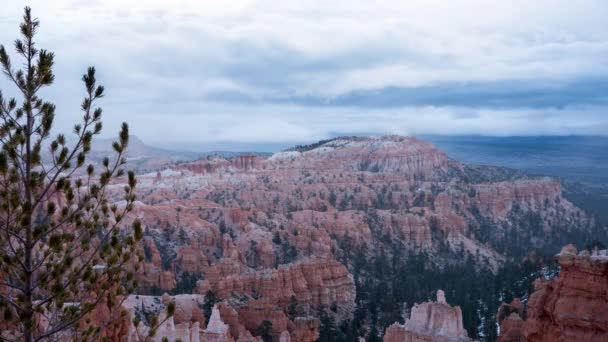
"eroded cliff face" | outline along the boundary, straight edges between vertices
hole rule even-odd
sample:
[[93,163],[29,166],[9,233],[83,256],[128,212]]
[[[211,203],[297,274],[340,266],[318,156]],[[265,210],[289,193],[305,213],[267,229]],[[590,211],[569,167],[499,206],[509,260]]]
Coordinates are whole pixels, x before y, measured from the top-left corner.
[[333,259],[311,258],[287,265],[282,265],[278,268],[245,273],[240,272],[234,268],[224,268],[220,266],[211,266],[205,274],[206,279],[198,283],[196,291],[203,294],[212,291],[221,298],[228,298],[235,293],[270,301],[286,307],[294,301],[302,307],[306,307],[310,310],[323,306],[329,307],[330,305],[335,304],[348,315],[354,310],[354,284],[352,276],[344,265]]
[[500,341],[608,341],[608,250],[583,251],[579,253],[573,245],[567,245],[555,258],[560,267],[560,272],[558,276],[550,280],[538,279],[535,283],[535,288],[527,304],[527,313],[525,321],[521,321],[521,312],[512,311],[507,318],[499,314],[497,318],[501,328]]
[[461,308],[449,306],[446,301],[444,292],[440,290],[437,293],[437,301],[417,304],[412,307],[410,316],[403,325],[396,323],[387,328],[384,338],[384,342],[421,342],[425,341],[444,342],[459,342],[470,341],[463,326]]
[[[252,272],[244,272],[237,267],[226,267],[221,264],[209,268],[205,275],[205,280],[199,282],[194,292],[205,293],[211,291],[226,302],[235,311],[227,315],[237,317],[232,321],[237,321],[249,331],[254,331],[265,321],[272,323],[272,335],[277,337],[287,330],[293,338],[300,335],[310,335],[307,330],[297,325],[295,321],[314,316],[319,308],[336,307],[334,316],[341,320],[351,317],[355,308],[355,287],[352,276],[344,265],[333,259],[311,258],[287,265],[282,265],[274,269],[268,269]],[[295,341],[307,340],[309,338],[299,337]],[[233,332],[234,337],[242,333]]]
[[[165,291],[203,294],[211,290],[236,313],[238,322],[247,331],[255,331],[262,315],[272,317],[273,335],[277,340],[285,330],[298,342],[295,323],[330,307],[337,307],[329,313],[339,322],[352,316],[355,295],[353,254],[397,247],[405,251],[424,252],[440,264],[454,262],[453,254],[457,252],[475,256],[479,267],[497,268],[505,259],[505,244],[543,246],[564,232],[575,234],[590,222],[585,215],[562,197],[560,183],[550,179],[507,175],[481,168],[472,169],[452,160],[431,145],[414,138],[390,136],[374,138],[341,138],[276,154],[266,159],[249,155],[234,159],[212,158],[138,176],[138,202],[130,218],[140,217],[145,229],[145,238],[141,251],[144,261],[137,273],[143,290],[158,295]],[[119,200],[123,185],[117,183],[112,186]],[[287,313],[290,305],[297,307],[296,315]]]

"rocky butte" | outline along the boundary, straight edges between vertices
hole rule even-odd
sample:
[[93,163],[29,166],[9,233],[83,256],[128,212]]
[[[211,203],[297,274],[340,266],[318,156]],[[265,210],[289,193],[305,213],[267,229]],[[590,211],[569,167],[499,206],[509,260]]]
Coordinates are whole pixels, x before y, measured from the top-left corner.
[[[500,336],[499,341],[531,341],[535,342],[554,341],[608,341],[608,250],[595,250],[590,253],[586,251],[578,252],[575,246],[569,245],[563,248],[555,258],[561,269],[559,275],[552,280],[538,279],[534,285],[534,291],[528,300],[526,319],[522,320],[521,304],[502,305],[496,318],[500,326]],[[502,314],[506,311],[510,311],[508,315]]]
[[[388,258],[393,249],[429,255],[437,265],[453,264],[456,253],[475,259],[475,267],[487,267],[490,271],[498,269],[506,260],[504,245],[523,246],[533,244],[540,247],[566,234],[574,234],[588,227],[590,219],[563,196],[560,182],[550,178],[530,177],[499,168],[467,166],[451,159],[431,144],[413,137],[385,136],[381,137],[343,137],[295,148],[266,157],[247,155],[235,158],[212,157],[184,164],[177,164],[138,176],[138,201],[129,219],[139,217],[144,224],[144,240],[140,252],[144,261],[137,274],[142,293],[160,298],[163,293],[212,294],[221,302],[217,309],[233,340],[254,334],[264,321],[270,321],[272,338],[285,340],[288,333],[292,341],[314,341],[319,331],[319,312],[325,312],[337,325],[354,318],[357,279],[355,255],[367,258],[374,251],[386,251]],[[117,182],[110,187],[120,205],[123,184]],[[444,302],[415,310],[448,310]],[[198,329],[205,329],[205,322],[197,318]],[[461,333],[462,321],[453,327]]]

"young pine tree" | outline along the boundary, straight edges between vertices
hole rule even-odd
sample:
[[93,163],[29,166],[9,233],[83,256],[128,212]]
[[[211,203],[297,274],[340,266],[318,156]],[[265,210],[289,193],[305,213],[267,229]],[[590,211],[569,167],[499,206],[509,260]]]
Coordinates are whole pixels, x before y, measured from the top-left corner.
[[[100,133],[102,109],[93,106],[104,94],[104,88],[96,82],[95,69],[91,67],[83,77],[85,96],[81,106],[82,122],[74,126],[74,142],[70,145],[64,135],[50,136],[55,114],[55,105],[40,97],[39,92],[53,83],[54,53],[38,48],[34,41],[39,22],[27,7],[20,27],[21,37],[14,42],[15,53],[23,62],[13,63],[5,47],[0,44],[0,64],[6,77],[15,87],[19,98],[6,98],[0,93],[0,251],[0,338],[27,342],[68,337],[75,340],[97,340],[108,335],[108,330],[116,327],[116,321],[125,319],[126,312],[120,312],[120,301],[137,286],[132,273],[125,270],[125,265],[137,265],[136,246],[142,236],[141,225],[137,220],[131,229],[119,229],[120,222],[133,207],[136,180],[133,173],[124,174],[125,154],[129,136],[127,124],[123,124],[118,140],[113,143],[115,158],[106,158],[98,168],[86,163],[93,137]],[[110,203],[108,186],[114,178],[127,177],[122,204],[117,205]]]

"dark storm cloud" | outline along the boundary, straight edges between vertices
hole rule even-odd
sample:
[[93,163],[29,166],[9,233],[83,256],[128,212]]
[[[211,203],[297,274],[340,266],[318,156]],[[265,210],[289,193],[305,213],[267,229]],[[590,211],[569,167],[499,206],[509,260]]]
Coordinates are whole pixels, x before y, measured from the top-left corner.
[[325,98],[299,98],[269,99],[278,101],[317,106],[342,106],[370,108],[386,108],[420,106],[449,106],[475,108],[493,108],[497,109],[514,108],[563,108],[568,106],[585,105],[608,105],[608,78],[591,78],[587,79],[562,81],[513,81],[475,82],[464,84],[454,82],[416,88],[388,87],[380,89],[360,91],[355,91],[329,99]]

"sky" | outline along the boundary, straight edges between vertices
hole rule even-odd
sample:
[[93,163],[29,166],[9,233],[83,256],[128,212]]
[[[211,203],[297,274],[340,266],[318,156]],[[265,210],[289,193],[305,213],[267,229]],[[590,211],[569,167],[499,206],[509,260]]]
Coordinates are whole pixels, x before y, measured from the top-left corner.
[[[391,134],[411,135],[432,134],[529,135],[604,135],[608,134],[608,1],[602,0],[500,0],[307,1],[81,0],[25,1],[9,0],[0,13],[0,43],[12,46],[24,6],[29,5],[41,22],[37,46],[56,52],[56,83],[42,94],[57,104],[56,130],[68,131],[80,117],[78,110],[84,89],[79,78],[90,64],[98,69],[98,80],[106,86],[106,96],[102,102],[106,135],[114,134],[123,120],[129,122],[132,132],[144,141],[159,146],[205,149],[284,145],[314,141],[340,135]],[[5,79],[1,79],[0,87],[6,95],[16,94]]]

